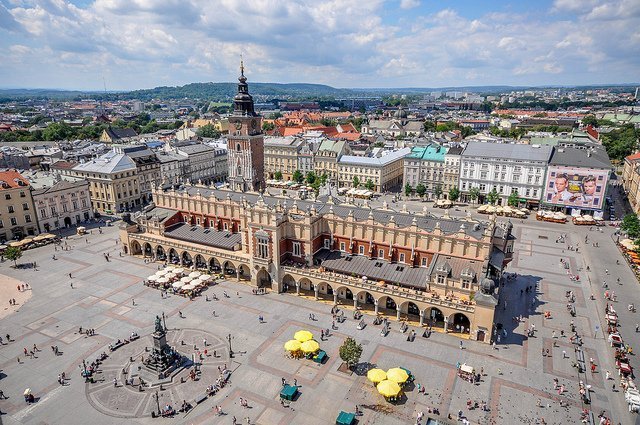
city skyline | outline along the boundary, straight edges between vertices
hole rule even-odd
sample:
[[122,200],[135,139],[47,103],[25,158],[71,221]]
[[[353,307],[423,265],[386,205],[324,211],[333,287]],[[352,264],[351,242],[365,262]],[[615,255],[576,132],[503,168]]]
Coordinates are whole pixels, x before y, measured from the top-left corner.
[[351,1],[299,2],[290,1],[245,3],[221,1],[216,6],[204,1],[96,0],[62,1],[0,0],[0,46],[6,51],[6,59],[0,67],[0,78],[5,88],[49,88],[91,90],[106,90],[126,90],[188,84],[192,82],[231,82],[237,78],[240,55],[245,57],[247,78],[253,82],[316,83],[342,88],[449,87],[494,85],[539,86],[634,83],[640,67],[640,37],[640,4],[627,0],[595,1],[559,0],[534,3],[491,1],[478,5],[470,1],[427,2],[423,0],[373,1],[362,4]]

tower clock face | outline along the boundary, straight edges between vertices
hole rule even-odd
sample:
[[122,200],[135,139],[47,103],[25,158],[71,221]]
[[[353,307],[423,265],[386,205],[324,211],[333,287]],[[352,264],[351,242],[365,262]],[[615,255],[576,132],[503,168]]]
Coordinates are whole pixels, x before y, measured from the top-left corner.
[[253,119],[251,122],[251,126],[253,130],[254,128],[254,131],[257,127],[257,120]]
[[242,127],[242,123],[239,121],[235,123],[235,125],[236,129],[240,130]]

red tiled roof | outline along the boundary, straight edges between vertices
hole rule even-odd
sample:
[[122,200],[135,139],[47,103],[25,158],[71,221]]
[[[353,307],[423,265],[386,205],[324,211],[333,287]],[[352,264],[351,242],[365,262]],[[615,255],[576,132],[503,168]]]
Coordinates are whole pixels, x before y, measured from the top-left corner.
[[640,152],[638,153],[636,153],[628,156],[624,159],[631,162],[632,161],[640,160]]
[[[3,182],[0,186],[0,190],[11,189],[21,187],[29,187],[30,184],[28,180],[15,170],[10,170],[6,171],[0,172],[0,181]],[[24,184],[19,184],[20,181]]]

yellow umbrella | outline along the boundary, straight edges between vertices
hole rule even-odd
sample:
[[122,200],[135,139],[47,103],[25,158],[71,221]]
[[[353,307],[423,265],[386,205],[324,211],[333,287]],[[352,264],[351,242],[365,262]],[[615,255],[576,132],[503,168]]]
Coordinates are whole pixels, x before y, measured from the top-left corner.
[[377,385],[377,388],[380,394],[381,394],[385,397],[395,397],[400,393],[401,389],[398,383],[388,380],[384,380]]
[[400,368],[392,368],[387,371],[387,379],[388,379],[397,383],[403,383],[407,381],[409,377],[409,376],[406,371]]
[[294,339],[295,340],[290,340],[286,342],[284,346],[285,350],[293,352],[294,351],[299,351],[301,348],[301,343],[298,341]]
[[301,344],[301,348],[304,353],[313,353],[317,352],[320,348],[319,344],[315,341],[313,340],[309,340],[307,341],[306,341]]
[[294,339],[299,340],[297,341],[303,342],[314,339],[313,338],[313,334],[311,332],[304,330],[299,330],[301,331],[297,331],[294,335]]
[[376,368],[369,370],[367,373],[367,377],[370,381],[374,383],[378,383],[387,379],[387,375],[385,371],[381,369]]

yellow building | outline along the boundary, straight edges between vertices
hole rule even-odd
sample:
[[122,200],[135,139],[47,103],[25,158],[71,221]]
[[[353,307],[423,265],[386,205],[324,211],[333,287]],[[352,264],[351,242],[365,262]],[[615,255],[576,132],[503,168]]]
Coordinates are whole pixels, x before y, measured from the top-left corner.
[[640,214],[640,153],[636,153],[625,158],[624,162],[622,180],[624,189],[627,195],[631,207],[636,214]]
[[21,238],[27,235],[34,235],[38,234],[38,229],[37,218],[32,196],[32,188],[28,180],[15,170],[9,170],[0,172],[0,242]]
[[367,157],[348,155],[343,155],[338,162],[338,187],[352,188],[356,177],[362,187],[366,187],[367,183],[371,181],[372,186],[371,190],[378,192],[383,192],[401,184],[403,177],[403,165],[404,157],[411,152],[411,148],[404,148],[399,150],[387,152],[383,151],[381,156],[377,157]]

